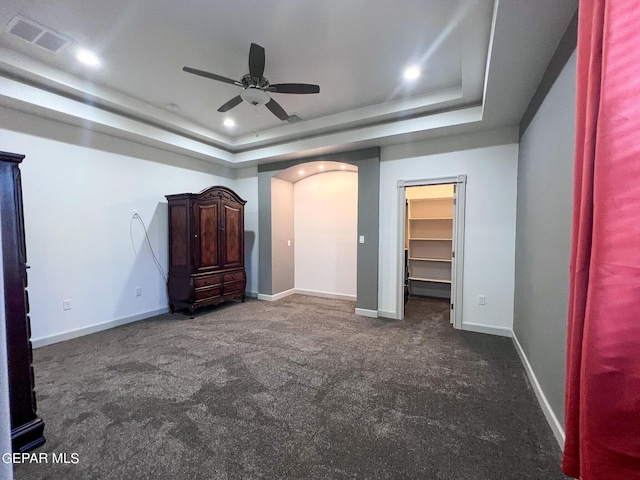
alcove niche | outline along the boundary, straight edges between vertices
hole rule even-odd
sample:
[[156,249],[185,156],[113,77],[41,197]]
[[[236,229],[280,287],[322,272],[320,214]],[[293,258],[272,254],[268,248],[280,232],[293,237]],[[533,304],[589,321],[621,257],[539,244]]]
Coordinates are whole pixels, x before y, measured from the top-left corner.
[[316,157],[307,161],[285,162],[278,165],[261,166],[258,173],[260,242],[259,299],[276,300],[295,293],[356,301],[356,314],[377,316],[378,185],[379,179],[379,149],[369,149],[328,157]]

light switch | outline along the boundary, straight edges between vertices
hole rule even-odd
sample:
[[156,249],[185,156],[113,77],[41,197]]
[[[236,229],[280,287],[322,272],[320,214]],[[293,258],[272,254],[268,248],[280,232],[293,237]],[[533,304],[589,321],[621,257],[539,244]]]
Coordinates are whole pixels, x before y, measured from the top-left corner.
[[360,235],[359,238],[359,242],[360,244],[364,244],[364,235]]

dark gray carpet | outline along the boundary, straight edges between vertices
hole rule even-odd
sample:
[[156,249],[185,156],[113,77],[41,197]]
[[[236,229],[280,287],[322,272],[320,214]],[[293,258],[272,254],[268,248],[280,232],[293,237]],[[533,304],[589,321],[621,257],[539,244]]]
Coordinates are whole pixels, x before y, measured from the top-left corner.
[[449,326],[447,301],[411,298],[404,322],[354,316],[354,303],[295,295],[274,303],[250,301],[200,311],[195,319],[169,314],[43,348],[34,351],[39,412],[46,423],[46,444],[40,452],[78,454],[79,464],[32,464],[15,466],[16,480],[47,479],[76,480],[105,479],[407,479],[488,480],[563,479],[559,471],[560,451],[538,405],[510,339],[456,331]]

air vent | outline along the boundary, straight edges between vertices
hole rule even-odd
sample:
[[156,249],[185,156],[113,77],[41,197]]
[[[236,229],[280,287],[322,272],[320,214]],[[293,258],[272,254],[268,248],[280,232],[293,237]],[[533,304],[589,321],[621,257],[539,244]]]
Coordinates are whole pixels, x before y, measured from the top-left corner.
[[32,23],[24,20],[16,16],[9,26],[9,32],[31,43],[33,43],[44,31],[43,29]]
[[61,35],[50,29],[24,17],[18,15],[11,20],[7,27],[8,32],[30,43],[34,44],[51,52],[56,53],[60,53],[73,43],[71,40]]
[[296,113],[292,113],[287,119],[288,122],[291,123],[297,123],[303,121],[303,118]]

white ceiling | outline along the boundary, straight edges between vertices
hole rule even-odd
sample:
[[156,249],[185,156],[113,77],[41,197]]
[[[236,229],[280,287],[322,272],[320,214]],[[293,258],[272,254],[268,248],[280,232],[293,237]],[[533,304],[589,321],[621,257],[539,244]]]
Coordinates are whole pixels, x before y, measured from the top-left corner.
[[[242,166],[303,154],[393,143],[517,124],[578,4],[576,0],[348,0],[264,0],[259,2],[244,0],[153,0],[114,0],[107,2],[84,0],[3,0],[0,9],[0,105],[46,116],[218,163]],[[296,113],[304,120],[297,123],[281,122],[263,106],[256,108],[244,102],[225,114],[215,110],[241,91],[240,87],[185,73],[184,65],[240,80],[246,72],[250,42],[261,44],[266,50],[265,76],[272,83],[302,82],[321,85],[319,95],[270,94],[291,114]],[[72,46],[57,55],[9,34],[6,26],[19,14],[73,40]],[[95,71],[79,64],[74,55],[77,46],[93,49],[103,63]],[[422,76],[411,84],[402,79],[402,70],[412,62],[421,65]],[[237,125],[230,129],[222,125],[225,118],[233,118]],[[176,112],[167,111],[168,103],[179,106]]]

